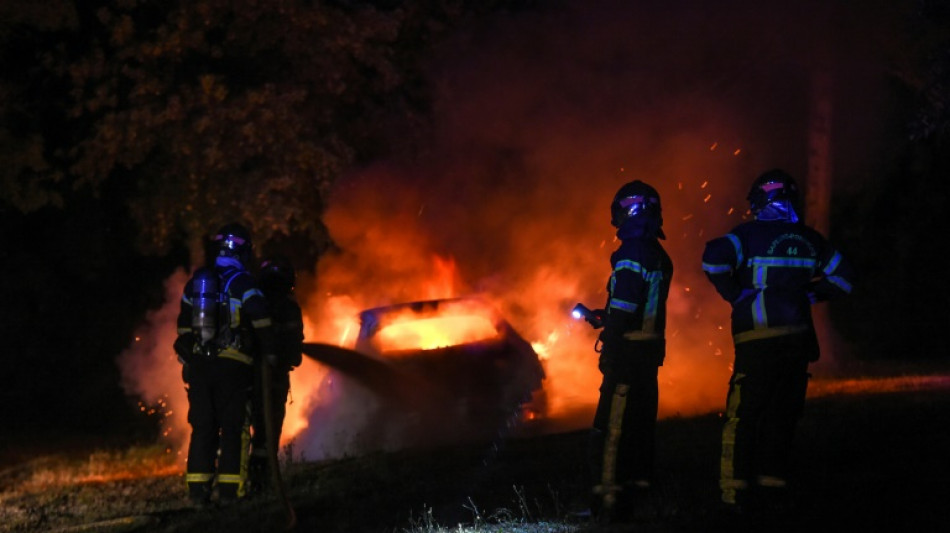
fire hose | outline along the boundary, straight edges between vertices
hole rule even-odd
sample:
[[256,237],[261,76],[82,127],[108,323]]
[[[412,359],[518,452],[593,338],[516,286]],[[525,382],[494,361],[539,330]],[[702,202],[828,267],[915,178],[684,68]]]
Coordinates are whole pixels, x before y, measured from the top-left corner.
[[295,512],[287,496],[280,470],[278,455],[277,429],[275,425],[274,414],[274,399],[272,395],[272,367],[266,360],[261,362],[262,371],[261,372],[264,422],[265,422],[267,458],[271,473],[272,483],[285,510],[287,517],[286,530],[292,530],[296,525],[297,521]]

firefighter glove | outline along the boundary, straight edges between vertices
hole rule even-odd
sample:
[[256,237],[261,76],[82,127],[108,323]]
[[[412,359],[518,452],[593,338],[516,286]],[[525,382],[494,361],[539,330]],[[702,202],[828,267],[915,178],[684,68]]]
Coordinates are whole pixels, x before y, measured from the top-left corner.
[[179,335],[174,343],[174,349],[179,359],[183,364],[187,364],[191,362],[195,351],[195,337],[193,333],[190,332]]
[[591,311],[590,316],[586,317],[586,321],[595,329],[598,329],[603,327],[606,320],[606,310],[602,309],[595,309]]
[[757,296],[761,289],[752,289],[746,288],[741,290],[740,294],[733,300],[732,305],[735,306],[750,302],[754,298]]
[[809,300],[810,304],[815,304],[828,300],[827,296],[821,293],[818,288],[819,282],[816,280],[809,284],[806,291],[806,295]]

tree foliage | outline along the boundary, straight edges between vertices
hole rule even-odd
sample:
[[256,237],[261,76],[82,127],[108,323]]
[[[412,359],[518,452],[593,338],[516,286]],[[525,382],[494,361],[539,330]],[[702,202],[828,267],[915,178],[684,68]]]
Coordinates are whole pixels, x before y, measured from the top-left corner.
[[249,224],[259,242],[281,235],[302,234],[318,247],[329,242],[321,218],[329,185],[352,165],[385,149],[379,142],[388,126],[424,121],[426,96],[419,59],[441,31],[465,17],[464,2],[311,2],[303,0],[194,0],[171,2],[152,0],[114,0],[99,2],[54,2],[43,12],[20,12],[0,28],[6,58],[17,66],[3,75],[0,91],[4,104],[0,126],[0,185],[5,203],[23,212],[62,203],[72,190],[110,187],[123,191],[131,217],[137,224],[141,251],[163,254],[176,242],[187,242],[195,259],[202,237],[223,223],[236,219]]

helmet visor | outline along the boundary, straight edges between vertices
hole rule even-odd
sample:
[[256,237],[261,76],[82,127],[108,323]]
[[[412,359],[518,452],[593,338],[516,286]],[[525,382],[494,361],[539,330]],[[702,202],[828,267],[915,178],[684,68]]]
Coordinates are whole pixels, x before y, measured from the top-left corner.
[[652,205],[658,204],[658,199],[642,195],[634,195],[619,199],[618,203],[624,211],[627,217],[636,216]]
[[765,192],[767,196],[771,198],[780,193],[785,189],[785,184],[781,182],[768,182],[761,185],[760,188]]
[[214,239],[216,242],[220,242],[221,246],[233,251],[237,250],[245,245],[246,241],[240,237],[233,235],[230,234],[226,235],[216,235]]

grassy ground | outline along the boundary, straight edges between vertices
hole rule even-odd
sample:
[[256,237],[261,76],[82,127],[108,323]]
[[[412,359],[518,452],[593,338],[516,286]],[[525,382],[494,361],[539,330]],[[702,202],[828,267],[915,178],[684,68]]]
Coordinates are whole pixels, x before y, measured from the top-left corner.
[[[584,465],[586,434],[581,431],[510,440],[495,450],[483,444],[383,454],[319,463],[287,464],[286,478],[297,520],[296,531],[433,533],[444,531],[533,533],[571,531],[734,531],[737,524],[719,512],[717,482],[719,418],[713,415],[661,421],[658,430],[658,485],[636,514],[636,523],[605,529],[590,526],[574,513],[585,506],[587,490]],[[749,531],[942,531],[950,519],[946,481],[950,476],[950,387],[932,386],[925,389],[846,395],[833,394],[809,400],[798,430],[795,455],[794,492],[799,505],[793,517],[771,524],[739,523]],[[81,460],[48,454],[0,471],[0,531],[130,531],[153,532],[282,531],[287,516],[274,498],[266,496],[228,508],[196,512],[185,506],[181,474],[112,479],[108,474],[116,463],[156,473],[162,469],[161,450],[146,448],[94,453]]]

